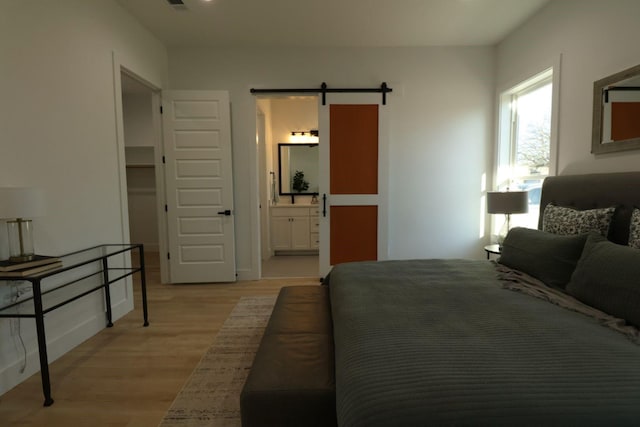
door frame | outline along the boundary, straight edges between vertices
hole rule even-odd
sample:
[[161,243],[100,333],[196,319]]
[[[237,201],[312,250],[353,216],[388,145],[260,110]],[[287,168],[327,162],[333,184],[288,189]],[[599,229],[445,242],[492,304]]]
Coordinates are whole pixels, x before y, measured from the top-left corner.
[[[259,130],[259,115],[268,116],[259,108],[258,100],[280,99],[287,98],[296,94],[275,94],[261,93],[252,95],[255,114],[253,116],[256,139],[255,149],[250,150],[250,163],[255,165],[250,181],[251,189],[251,198],[252,226],[255,231],[252,235],[252,248],[251,252],[252,262],[252,272],[244,277],[244,280],[262,280],[262,262],[264,245],[267,245],[269,254],[273,257],[274,251],[270,241],[265,242],[264,239],[270,239],[270,226],[269,197],[267,189],[266,205],[261,195],[262,187],[271,185],[266,180],[266,170],[267,163],[277,161],[273,156],[273,151],[266,150],[267,139],[270,143],[273,150],[273,144],[277,146],[268,130],[263,138],[258,138]],[[307,96],[315,98],[319,103],[320,95],[315,94]],[[268,232],[263,232],[263,226],[267,227]],[[266,151],[263,157],[262,150]],[[318,120],[320,113],[318,110]],[[264,165],[261,160],[265,160]]]
[[267,164],[271,159],[272,156],[267,152],[266,117],[263,111],[257,105],[256,114],[256,139],[258,147],[258,168],[259,180],[258,184],[259,188],[260,238],[260,244],[261,262],[273,255],[273,251],[271,247],[270,238],[271,229],[269,225],[270,217],[269,212],[270,202],[270,191],[271,187],[267,175]]
[[[153,82],[142,73],[136,71],[130,66],[122,62],[115,50],[112,54],[116,129],[116,142],[118,166],[118,177],[120,209],[120,216],[122,232],[121,241],[128,244],[130,237],[130,228],[128,206],[124,128],[124,123],[121,74],[123,73],[149,88],[152,93],[152,122],[154,137],[154,153],[156,193],[156,205],[158,224],[159,254],[167,253],[167,219],[164,211],[165,201],[164,169],[162,161],[163,155],[161,105],[161,84]],[[168,283],[169,274],[167,257],[159,256],[161,283]]]

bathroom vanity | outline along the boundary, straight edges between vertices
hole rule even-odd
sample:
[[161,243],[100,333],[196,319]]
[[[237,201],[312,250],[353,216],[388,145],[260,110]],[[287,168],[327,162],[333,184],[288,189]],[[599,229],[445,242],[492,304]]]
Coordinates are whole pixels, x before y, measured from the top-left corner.
[[317,205],[281,205],[271,206],[270,210],[271,216],[271,237],[272,249],[276,254],[297,253],[307,252],[308,253],[317,253],[319,245],[319,219],[318,212],[319,210]]

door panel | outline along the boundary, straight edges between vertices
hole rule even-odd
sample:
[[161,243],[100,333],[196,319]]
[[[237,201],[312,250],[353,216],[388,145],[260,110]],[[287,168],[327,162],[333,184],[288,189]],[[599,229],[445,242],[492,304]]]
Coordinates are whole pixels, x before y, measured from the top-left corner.
[[163,93],[163,125],[168,232],[170,281],[174,283],[205,282],[224,282],[235,281],[235,258],[231,154],[229,102],[227,92],[215,91],[170,91]]
[[354,261],[377,260],[378,206],[331,206],[331,225],[330,230],[331,236],[330,261],[331,265]]
[[330,119],[330,188],[331,194],[378,194],[378,104],[342,105],[332,103],[329,107]]
[[354,261],[387,259],[388,249],[387,235],[388,209],[387,205],[388,157],[387,118],[389,106],[382,106],[380,94],[341,94],[327,94],[327,105],[319,105],[320,169],[320,191],[322,207],[320,211],[320,275],[325,276],[335,264]]

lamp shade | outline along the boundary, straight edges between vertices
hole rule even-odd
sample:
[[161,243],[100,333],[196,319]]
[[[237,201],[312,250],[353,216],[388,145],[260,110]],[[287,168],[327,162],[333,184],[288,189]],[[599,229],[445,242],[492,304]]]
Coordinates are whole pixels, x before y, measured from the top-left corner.
[[0,187],[0,219],[29,218],[44,216],[45,212],[44,195],[42,190],[29,187]]
[[505,214],[524,213],[528,212],[528,191],[516,191],[512,192],[487,192],[487,212],[490,214]]

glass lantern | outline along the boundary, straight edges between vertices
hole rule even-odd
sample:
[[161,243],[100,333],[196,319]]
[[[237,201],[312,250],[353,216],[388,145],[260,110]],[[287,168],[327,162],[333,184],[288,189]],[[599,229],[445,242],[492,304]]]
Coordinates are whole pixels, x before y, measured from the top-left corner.
[[34,257],[33,230],[32,220],[16,219],[18,220],[7,221],[10,255],[9,262],[24,262],[32,260]]

